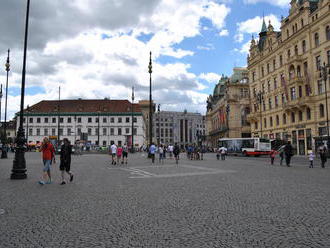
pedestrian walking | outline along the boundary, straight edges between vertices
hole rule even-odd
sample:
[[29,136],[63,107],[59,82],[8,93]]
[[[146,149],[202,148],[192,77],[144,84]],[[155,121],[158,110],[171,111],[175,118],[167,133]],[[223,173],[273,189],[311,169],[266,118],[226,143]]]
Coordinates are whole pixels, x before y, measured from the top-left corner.
[[46,184],[50,184],[52,180],[51,179],[51,166],[52,160],[55,164],[55,150],[53,146],[47,137],[44,137],[40,150],[42,152],[43,166],[44,164],[42,180],[39,181],[39,184],[43,185]]
[[163,145],[160,145],[158,149],[159,157],[159,163],[162,163],[160,164],[164,163],[164,153],[165,155]]
[[[128,147],[126,143],[125,143],[123,147],[123,152],[122,159],[123,163],[127,164],[128,162]],[[133,149],[132,150],[133,152]]]
[[321,162],[321,167],[324,168],[325,168],[325,164],[327,160],[327,148],[325,144],[323,144],[320,148],[319,146],[319,151]]
[[120,144],[119,144],[117,148],[116,154],[117,156],[117,162],[118,166],[120,164],[120,160],[121,160],[121,164],[123,164],[123,160],[122,157],[123,153],[123,149]]
[[275,164],[274,163],[275,158],[277,153],[276,150],[271,150],[270,155],[271,161],[271,165]]
[[116,165],[116,161],[117,147],[115,144],[116,143],[113,143],[110,148],[111,155],[112,159],[112,165]]
[[315,155],[314,154],[312,150],[310,151],[308,156],[309,160],[310,163],[309,168],[313,168],[313,163]]
[[221,160],[225,160],[226,159],[227,149],[227,148],[223,146],[219,148],[221,159]]
[[173,152],[175,159],[177,165],[178,163],[180,151],[180,149],[177,143],[175,143],[175,145],[173,149]]
[[287,167],[290,167],[291,159],[293,155],[293,148],[290,141],[288,141],[284,148],[284,153]]
[[155,154],[157,149],[155,145],[153,144],[155,143],[152,143],[149,148],[149,151],[150,157],[152,160],[152,164],[154,164],[155,158]]
[[174,149],[173,145],[170,144],[168,147],[168,150],[170,158],[171,160],[173,157],[173,149]]
[[281,167],[284,159],[284,147],[286,146],[282,146],[279,150],[280,162]]
[[73,174],[70,169],[71,165],[71,161],[72,147],[69,140],[66,138],[64,138],[63,141],[63,145],[61,146],[60,157],[60,168],[62,181],[61,184],[62,185],[66,184],[65,177],[65,173],[67,173],[70,177],[69,181],[72,182],[73,180]]

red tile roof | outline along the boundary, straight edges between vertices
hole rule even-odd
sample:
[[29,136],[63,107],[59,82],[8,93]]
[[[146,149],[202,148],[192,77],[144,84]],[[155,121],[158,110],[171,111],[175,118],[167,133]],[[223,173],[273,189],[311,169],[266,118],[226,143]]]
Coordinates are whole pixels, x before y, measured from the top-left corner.
[[[28,112],[37,113],[49,113],[58,111],[58,105],[60,105],[60,112],[65,113],[75,113],[79,112],[84,113],[93,113],[97,112],[106,113],[122,113],[131,112],[131,103],[127,100],[110,100],[106,99],[102,100],[92,100],[78,99],[76,100],[60,100],[62,101],[54,100],[45,100],[38,103],[29,107]],[[134,112],[141,112],[139,104],[134,104]],[[25,109],[24,112],[28,110]]]

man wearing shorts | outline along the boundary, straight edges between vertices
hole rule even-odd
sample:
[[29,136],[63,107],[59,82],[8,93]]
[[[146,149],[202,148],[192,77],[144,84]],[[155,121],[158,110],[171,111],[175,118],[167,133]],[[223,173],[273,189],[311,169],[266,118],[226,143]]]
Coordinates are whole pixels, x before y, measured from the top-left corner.
[[69,140],[66,138],[64,138],[63,141],[63,145],[61,146],[60,159],[60,168],[62,180],[61,185],[62,185],[66,184],[65,177],[64,178],[65,172],[70,176],[70,182],[74,181],[73,180],[73,174],[70,170],[71,161],[72,147]]
[[44,137],[40,150],[42,152],[43,166],[44,164],[43,172],[43,176],[42,180],[39,181],[39,184],[44,185],[46,182],[46,184],[50,184],[51,182],[51,163],[53,159],[55,163],[55,150],[53,146],[47,137]]
[[128,160],[128,147],[126,143],[125,143],[123,147],[122,162],[123,163],[127,164]]
[[[118,144],[117,153],[117,162],[119,166],[120,161],[122,158],[123,149],[120,144],[119,146]],[[123,160],[122,159],[121,164],[123,164]]]
[[110,150],[112,158],[112,165],[116,165],[116,158],[117,150],[117,146],[113,143],[110,148]]

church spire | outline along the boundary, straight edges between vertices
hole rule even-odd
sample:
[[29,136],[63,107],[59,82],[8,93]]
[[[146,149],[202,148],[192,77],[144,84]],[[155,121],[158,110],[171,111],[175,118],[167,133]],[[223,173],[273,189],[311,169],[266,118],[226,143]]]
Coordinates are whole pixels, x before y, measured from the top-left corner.
[[262,26],[261,33],[266,32],[267,32],[267,28],[264,17],[263,15],[263,21]]

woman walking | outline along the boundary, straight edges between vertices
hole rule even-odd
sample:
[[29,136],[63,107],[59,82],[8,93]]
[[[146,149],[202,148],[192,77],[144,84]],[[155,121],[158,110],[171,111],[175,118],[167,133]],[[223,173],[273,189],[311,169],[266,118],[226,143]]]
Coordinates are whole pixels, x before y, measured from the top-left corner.
[[66,184],[65,177],[65,173],[67,173],[70,177],[70,182],[74,181],[73,180],[73,174],[70,169],[71,163],[72,145],[71,147],[70,141],[66,138],[64,138],[63,141],[63,145],[61,146],[60,157],[60,168],[62,180],[61,185],[62,185]]
[[39,184],[43,185],[46,184],[50,184],[51,182],[51,166],[52,160],[55,164],[55,151],[53,145],[50,143],[48,138],[46,137],[44,137],[40,150],[42,152],[43,166],[44,164],[42,180],[39,181]]

